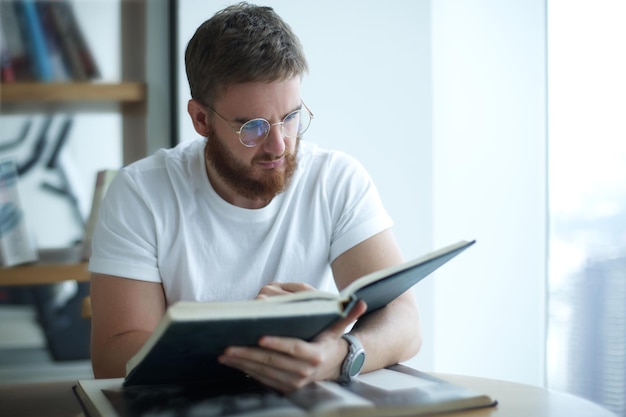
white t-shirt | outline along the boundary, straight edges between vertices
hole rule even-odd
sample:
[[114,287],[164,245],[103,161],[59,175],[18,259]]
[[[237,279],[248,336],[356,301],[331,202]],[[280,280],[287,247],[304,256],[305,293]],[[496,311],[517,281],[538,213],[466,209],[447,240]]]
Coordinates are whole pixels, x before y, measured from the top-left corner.
[[323,150],[308,142],[301,142],[298,157],[298,165],[288,189],[275,197],[269,205],[260,209],[244,209],[227,203],[213,189],[206,174],[203,150],[205,138],[181,143],[173,149],[160,150],[152,156],[123,168],[109,187],[100,209],[99,220],[94,233],[92,253],[88,269],[93,272],[163,284],[168,305],[180,300],[203,301],[228,301],[253,299],[263,285],[272,282],[306,282],[321,290],[337,291],[329,264],[338,256],[355,245],[392,226],[392,221],[383,207],[376,189],[370,177],[358,162],[344,153]]

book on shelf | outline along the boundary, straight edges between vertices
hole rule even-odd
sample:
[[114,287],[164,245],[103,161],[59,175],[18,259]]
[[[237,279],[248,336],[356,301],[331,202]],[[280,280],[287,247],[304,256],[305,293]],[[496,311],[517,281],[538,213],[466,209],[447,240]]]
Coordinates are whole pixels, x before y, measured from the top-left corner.
[[48,3],[45,10],[49,13],[52,24],[59,36],[62,56],[70,74],[72,79],[79,81],[83,81],[97,78],[101,75],[99,69],[92,52],[88,45],[82,29],[79,24],[76,14],[71,4],[66,1],[57,1]]
[[27,225],[22,205],[20,199],[18,187],[18,177],[16,163],[12,160],[0,161],[0,265],[5,266],[12,266],[36,261],[38,257],[37,249],[33,238]]
[[12,63],[16,77],[5,82],[35,81],[50,82],[85,81],[100,77],[100,71],[79,23],[72,3],[67,0],[1,0],[0,5],[3,26],[5,26],[8,61]]
[[[4,83],[10,83],[15,82],[15,70],[12,63],[10,51],[7,40],[7,32],[4,27],[3,18],[0,18],[0,80]],[[1,9],[0,13],[2,13]]]
[[36,1],[35,6],[44,35],[48,53],[48,60],[50,63],[53,75],[53,81],[58,82],[68,81],[72,79],[77,80],[71,72],[71,68],[67,64],[62,48],[62,38],[52,14],[52,8],[55,7],[55,1]]
[[13,2],[6,1],[0,1],[0,19],[5,40],[6,55],[4,57],[5,65],[10,67],[8,77],[3,74],[2,83],[9,83],[32,78],[30,67],[30,63],[26,51],[18,23],[18,19]]
[[54,74],[44,30],[34,0],[20,0],[15,3],[15,6],[18,19],[18,24],[22,24],[22,29],[23,37],[33,70],[37,80],[44,82],[50,82],[54,80]]
[[473,244],[474,240],[459,242],[410,261],[366,275],[356,280],[337,294],[314,291],[308,291],[248,301],[203,303],[195,302],[178,302],[170,306],[145,344],[127,363],[125,386],[148,384],[204,382],[208,379],[221,382],[242,380],[246,376],[239,371],[218,363],[217,357],[229,346],[255,346],[260,338],[265,335],[293,337],[309,341],[346,316],[361,299],[367,303],[367,314],[382,308],[430,274]]
[[274,391],[249,379],[235,386],[221,383],[210,384],[137,386],[123,387],[123,379],[78,380],[74,388],[74,392],[88,417],[133,417],[160,415],[190,415],[257,416],[309,416],[328,417],[332,416],[351,417],[383,416],[387,417],[418,416],[496,406],[496,400],[488,395],[402,365],[396,365],[360,375],[347,384],[328,381],[314,382],[298,390],[285,394]]
[[119,170],[111,169],[97,171],[90,212],[85,224],[85,228],[82,247],[82,259],[88,259],[91,255],[91,250],[93,234],[97,221],[101,202],[109,186],[117,174]]

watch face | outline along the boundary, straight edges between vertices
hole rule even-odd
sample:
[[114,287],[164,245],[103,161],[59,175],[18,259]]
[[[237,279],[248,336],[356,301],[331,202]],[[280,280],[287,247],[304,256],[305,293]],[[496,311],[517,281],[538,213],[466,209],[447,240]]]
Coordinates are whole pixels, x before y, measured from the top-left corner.
[[361,352],[355,356],[349,370],[349,373],[351,377],[356,376],[361,370],[364,364],[365,358],[365,353]]

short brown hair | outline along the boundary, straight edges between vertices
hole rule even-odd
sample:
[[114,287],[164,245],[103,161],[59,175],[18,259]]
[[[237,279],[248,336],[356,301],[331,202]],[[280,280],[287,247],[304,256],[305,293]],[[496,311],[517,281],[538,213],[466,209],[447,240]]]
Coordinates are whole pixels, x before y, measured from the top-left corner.
[[192,97],[205,104],[212,104],[221,91],[230,85],[248,82],[265,82],[280,81],[302,75],[309,70],[300,41],[287,24],[269,7],[262,7],[243,2],[228,7],[218,12],[199,27],[187,45],[185,56],[186,71]]

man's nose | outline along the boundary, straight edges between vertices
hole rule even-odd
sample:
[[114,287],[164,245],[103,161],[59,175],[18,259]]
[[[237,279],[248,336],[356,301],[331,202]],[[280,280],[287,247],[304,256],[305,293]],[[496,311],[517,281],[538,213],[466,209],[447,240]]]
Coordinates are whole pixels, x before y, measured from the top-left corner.
[[278,122],[270,125],[270,130],[267,137],[263,143],[264,149],[267,152],[274,155],[281,155],[284,153],[286,146],[285,141],[285,137],[282,126],[282,122]]

